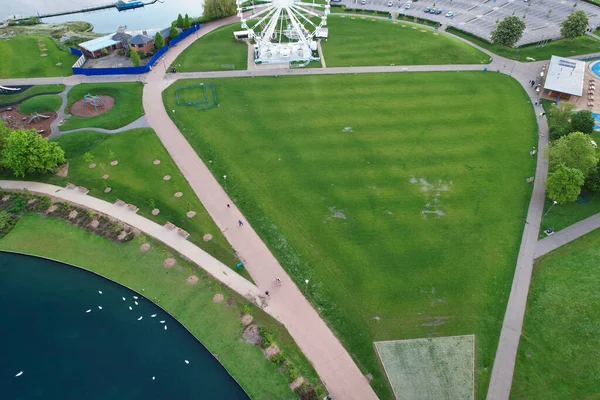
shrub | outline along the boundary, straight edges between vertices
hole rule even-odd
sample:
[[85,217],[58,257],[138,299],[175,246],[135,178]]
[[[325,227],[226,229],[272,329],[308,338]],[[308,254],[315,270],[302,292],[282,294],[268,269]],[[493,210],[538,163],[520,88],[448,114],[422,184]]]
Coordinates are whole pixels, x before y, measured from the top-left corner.
[[317,392],[314,387],[314,386],[307,382],[304,382],[301,386],[296,389],[296,393],[299,397],[302,400],[316,400],[320,398],[317,393]]
[[263,337],[263,341],[261,344],[261,348],[265,348],[270,347],[272,343],[273,345],[274,337],[271,331],[267,328],[263,326],[259,326],[259,332],[262,337]]
[[278,366],[280,366],[286,362],[286,359],[281,350],[280,352],[272,356],[271,355],[270,361],[274,364]]
[[16,223],[16,219],[13,217],[8,213],[4,211],[0,212],[0,237],[4,236],[12,230]]
[[295,380],[299,377],[299,373],[295,366],[294,367],[293,363],[288,361],[283,367],[283,372],[284,374],[289,380],[291,382]]

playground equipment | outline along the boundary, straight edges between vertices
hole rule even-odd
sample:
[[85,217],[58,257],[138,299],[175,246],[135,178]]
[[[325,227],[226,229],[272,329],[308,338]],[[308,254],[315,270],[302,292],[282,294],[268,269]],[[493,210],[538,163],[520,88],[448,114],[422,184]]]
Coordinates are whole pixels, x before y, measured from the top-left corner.
[[[192,106],[201,109],[208,109],[219,106],[218,105],[215,87],[211,84],[199,83],[201,84],[177,87],[175,91],[178,106]],[[199,93],[203,93],[200,96]],[[212,97],[212,102],[210,98],[210,97]]]
[[[313,60],[319,60],[319,56],[313,56],[317,51],[317,45],[314,39],[319,37],[324,38],[328,37],[327,16],[330,11],[330,0],[319,3],[308,0],[236,0],[237,8],[237,14],[241,21],[242,28],[247,31],[238,32],[238,35],[244,34],[255,43],[255,63],[261,63],[265,64],[274,63],[309,62]],[[248,11],[253,12],[247,20],[243,13]]]
[[103,107],[107,106],[106,105],[102,99],[98,96],[89,93],[84,96],[84,108],[86,108],[88,102],[94,106],[95,111],[97,111],[98,102],[102,104]]
[[20,88],[12,88],[1,86],[0,87],[0,93],[4,93],[17,92],[21,90]]
[[51,117],[49,116],[48,116],[36,113],[33,113],[30,118],[28,122],[28,124],[30,124],[34,121],[37,122],[41,119],[48,119]]

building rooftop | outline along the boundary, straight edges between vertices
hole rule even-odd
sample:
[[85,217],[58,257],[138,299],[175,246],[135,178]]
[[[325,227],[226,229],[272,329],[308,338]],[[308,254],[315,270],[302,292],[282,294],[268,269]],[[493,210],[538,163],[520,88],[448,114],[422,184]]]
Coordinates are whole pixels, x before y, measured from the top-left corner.
[[94,52],[111,46],[120,43],[120,42],[113,39],[114,34],[110,34],[105,36],[99,37],[89,41],[85,42],[79,44],[80,47],[91,52]]
[[582,96],[583,92],[583,88],[585,68],[585,62],[577,60],[556,56],[552,56],[547,73],[544,89],[568,94],[576,96]]
[[143,45],[150,42],[154,40],[153,38],[143,35],[136,35],[129,40],[129,44],[134,45]]

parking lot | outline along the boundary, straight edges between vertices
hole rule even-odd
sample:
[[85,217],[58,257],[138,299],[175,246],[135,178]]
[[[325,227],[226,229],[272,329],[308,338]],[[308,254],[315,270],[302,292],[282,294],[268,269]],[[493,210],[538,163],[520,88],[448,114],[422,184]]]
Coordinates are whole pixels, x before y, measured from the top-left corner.
[[[560,24],[573,10],[584,10],[588,16],[592,28],[600,25],[600,8],[581,1],[565,0],[539,0],[526,2],[522,0],[485,0],[479,1],[457,0],[413,0],[410,9],[405,8],[407,0],[393,1],[393,5],[389,8],[387,0],[366,0],[366,4],[361,4],[361,0],[343,0],[334,4],[344,5],[349,9],[362,9],[366,11],[373,10],[388,12],[395,12],[438,22],[446,26],[452,26],[484,38],[489,39],[490,33],[495,27],[496,21],[513,14],[520,17],[525,16],[526,28],[522,38],[517,45],[522,45],[560,37]],[[441,9],[442,13],[438,15],[423,12],[426,7],[434,7],[434,3],[436,9]],[[454,18],[449,18],[445,16],[448,11],[454,12]]]

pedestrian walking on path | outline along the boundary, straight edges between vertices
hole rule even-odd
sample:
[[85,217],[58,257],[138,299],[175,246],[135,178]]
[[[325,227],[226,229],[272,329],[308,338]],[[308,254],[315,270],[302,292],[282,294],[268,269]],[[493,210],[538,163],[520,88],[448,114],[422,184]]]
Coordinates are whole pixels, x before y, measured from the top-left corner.
[[270,295],[269,291],[265,291],[265,295],[268,297],[270,297]]
[[282,283],[281,279],[278,277],[276,277],[276,283],[279,285],[283,284]]
[[243,222],[240,220],[238,220],[238,225],[239,227],[243,226]]
[[230,204],[227,204],[227,208],[229,209],[230,208]]

